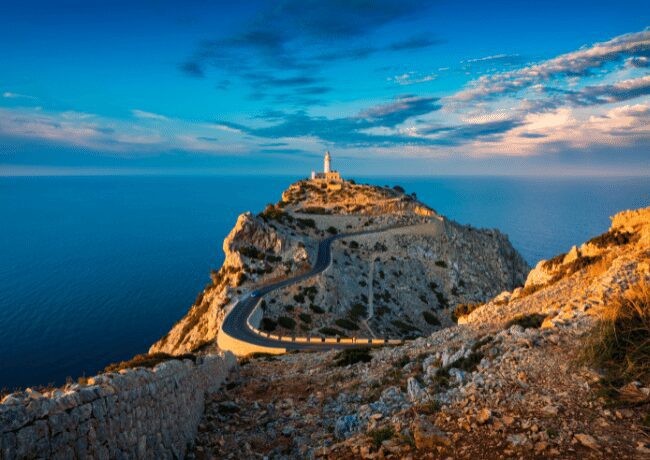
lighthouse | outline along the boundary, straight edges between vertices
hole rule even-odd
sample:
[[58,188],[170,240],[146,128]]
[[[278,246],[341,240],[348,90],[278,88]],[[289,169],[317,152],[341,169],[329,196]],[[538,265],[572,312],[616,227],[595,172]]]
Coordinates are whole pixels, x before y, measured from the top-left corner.
[[323,167],[323,172],[317,172],[312,171],[311,178],[313,180],[319,181],[336,182],[341,181],[340,174],[336,171],[332,170],[331,165],[331,156],[329,151],[326,151],[324,158]]
[[331,158],[329,150],[328,152],[327,150],[324,159],[324,167],[323,172],[326,174],[331,172]]

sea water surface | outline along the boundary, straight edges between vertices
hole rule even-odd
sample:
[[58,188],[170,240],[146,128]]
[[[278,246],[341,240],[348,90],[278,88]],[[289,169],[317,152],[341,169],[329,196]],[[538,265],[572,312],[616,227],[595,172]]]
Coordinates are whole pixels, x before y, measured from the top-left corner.
[[[209,270],[220,266],[223,260],[222,242],[242,211],[260,212],[267,202],[275,202],[295,177],[227,177],[148,176],[142,177],[64,177],[0,178],[0,388],[64,382],[67,376],[91,375],[111,363],[144,352],[184,314],[208,280]],[[512,242],[530,264],[562,252],[607,229],[610,216],[620,210],[650,205],[650,181],[646,178],[563,178],[559,179],[475,177],[418,178],[371,178],[356,178],[369,183],[393,185],[398,184],[447,217],[479,227],[495,227],[508,234]]]

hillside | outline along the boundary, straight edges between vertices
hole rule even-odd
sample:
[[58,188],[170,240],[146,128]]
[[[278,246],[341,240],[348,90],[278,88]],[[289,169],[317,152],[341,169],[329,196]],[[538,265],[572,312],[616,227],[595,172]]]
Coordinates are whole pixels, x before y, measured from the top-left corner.
[[211,280],[189,311],[150,351],[178,354],[211,347],[228,305],[238,296],[264,284],[306,271],[315,259],[318,242],[327,236],[370,230],[386,230],[377,233],[337,239],[332,246],[332,264],[321,274],[304,282],[270,294],[263,299],[264,316],[261,329],[283,334],[407,338],[425,335],[452,324],[452,309],[458,303],[485,301],[502,291],[522,285],[529,268],[504,235],[496,230],[482,230],[458,224],[443,217],[398,187],[391,188],[357,184],[351,181],[330,182],[300,181],[293,184],[284,192],[280,201],[257,215],[242,213],[223,244],[225,260],[220,270],[211,273]]
[[[616,214],[609,231],[564,254],[542,262],[528,275],[525,287],[503,292],[486,303],[461,306],[456,313],[461,323],[397,347],[253,357],[242,360],[226,391],[210,400],[199,429],[194,458],[325,458],[329,459],[432,458],[492,459],[497,458],[650,458],[650,349],[650,208]],[[625,342],[613,342],[610,326]]]

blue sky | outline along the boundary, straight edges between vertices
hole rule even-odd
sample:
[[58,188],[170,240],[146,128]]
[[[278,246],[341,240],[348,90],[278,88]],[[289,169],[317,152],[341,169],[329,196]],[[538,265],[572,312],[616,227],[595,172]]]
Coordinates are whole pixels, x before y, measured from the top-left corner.
[[332,150],[336,167],[346,174],[383,174],[650,175],[650,4],[646,1],[590,2],[480,2],[389,0],[344,1],[288,0],[269,2],[183,1],[55,1],[3,0],[0,18],[0,174],[185,173],[305,174],[318,167],[323,150]]

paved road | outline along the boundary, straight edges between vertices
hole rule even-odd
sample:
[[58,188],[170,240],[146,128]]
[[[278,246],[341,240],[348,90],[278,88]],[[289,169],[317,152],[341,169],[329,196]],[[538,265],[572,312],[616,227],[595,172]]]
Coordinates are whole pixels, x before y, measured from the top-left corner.
[[331,259],[331,243],[337,239],[381,232],[397,227],[390,227],[377,230],[335,235],[320,241],[316,261],[312,268],[309,272],[281,281],[261,287],[241,297],[223,321],[222,330],[232,337],[249,343],[267,347],[284,348],[288,350],[309,349],[326,349],[355,347],[362,346],[364,343],[352,343],[292,342],[275,340],[256,333],[248,327],[247,319],[260,299],[268,293],[305,280],[322,272],[329,266]]

